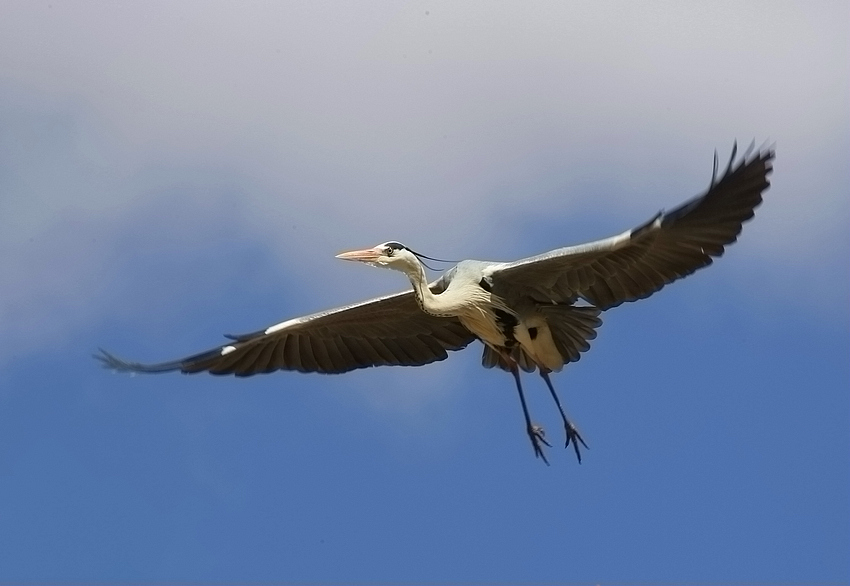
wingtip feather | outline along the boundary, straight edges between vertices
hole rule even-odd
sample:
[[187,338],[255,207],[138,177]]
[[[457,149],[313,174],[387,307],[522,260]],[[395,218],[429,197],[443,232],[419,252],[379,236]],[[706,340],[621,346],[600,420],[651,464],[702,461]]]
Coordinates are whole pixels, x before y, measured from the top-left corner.
[[92,355],[95,359],[101,362],[103,367],[114,372],[141,373],[158,373],[179,370],[181,367],[181,363],[145,364],[123,360],[101,348],[98,348],[98,353]]

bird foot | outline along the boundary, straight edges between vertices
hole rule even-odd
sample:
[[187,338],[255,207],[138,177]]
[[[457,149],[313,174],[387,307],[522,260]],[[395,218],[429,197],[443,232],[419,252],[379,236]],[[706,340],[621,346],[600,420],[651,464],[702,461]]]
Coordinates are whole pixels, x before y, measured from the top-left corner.
[[572,443],[579,463],[581,463],[581,455],[579,447],[579,441],[587,450],[589,448],[574,425],[570,422],[566,422],[565,425],[566,436],[565,449]]
[[536,457],[541,458],[548,466],[549,464],[542,447],[541,443],[549,447],[552,447],[545,438],[545,431],[541,425],[533,424],[526,430],[532,443],[535,454]]

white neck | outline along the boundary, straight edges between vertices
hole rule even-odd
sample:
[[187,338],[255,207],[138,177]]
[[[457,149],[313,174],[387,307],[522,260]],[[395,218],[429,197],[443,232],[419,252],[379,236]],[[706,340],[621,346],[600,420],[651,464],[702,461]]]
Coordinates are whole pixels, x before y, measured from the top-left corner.
[[416,260],[404,267],[404,272],[408,277],[411,283],[416,299],[423,311],[432,315],[444,316],[455,314],[448,312],[451,308],[445,303],[445,299],[438,295],[433,294],[428,286],[427,278],[424,269],[419,261]]

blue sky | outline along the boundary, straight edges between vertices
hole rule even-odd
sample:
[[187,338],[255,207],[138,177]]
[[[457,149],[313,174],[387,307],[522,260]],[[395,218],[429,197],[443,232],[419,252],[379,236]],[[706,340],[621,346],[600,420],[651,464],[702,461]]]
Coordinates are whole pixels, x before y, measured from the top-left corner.
[[[0,571],[0,582],[231,582],[847,582],[850,545],[850,303],[850,9],[841,3],[744,2],[611,4],[542,2],[176,3],[3,3],[0,7]],[[199,375],[125,376],[103,370],[89,357],[99,346],[143,362],[170,359],[218,345],[222,334],[252,331],[290,317],[403,289],[403,276],[333,259],[339,251],[396,239],[430,255],[446,258],[512,259],[621,232],[707,187],[715,148],[723,159],[734,141],[776,141],[774,184],[740,240],[715,264],[643,301],[609,311],[590,352],[553,379],[591,448],[580,466],[571,451],[553,447],[548,468],[533,457],[510,376],[481,368],[478,346],[423,368],[372,369],[336,376],[283,373],[243,380]],[[539,377],[525,377],[533,417],[559,438],[558,416]]]

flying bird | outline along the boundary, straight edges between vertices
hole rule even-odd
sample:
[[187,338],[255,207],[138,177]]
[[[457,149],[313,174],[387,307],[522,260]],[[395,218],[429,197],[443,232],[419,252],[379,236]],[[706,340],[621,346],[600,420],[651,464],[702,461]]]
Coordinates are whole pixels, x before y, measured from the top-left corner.
[[361,368],[386,365],[419,366],[446,359],[449,351],[461,350],[477,339],[483,343],[483,367],[498,367],[512,374],[523,412],[525,429],[536,455],[548,464],[543,445],[550,446],[541,427],[532,422],[520,378],[520,370],[541,375],[559,411],[566,433],[565,448],[572,444],[579,462],[585,441],[567,415],[549,377],[580,358],[601,325],[600,313],[623,303],[643,299],[672,282],[711,264],[737,237],[762,200],[774,156],[772,148],[747,151],[736,164],[736,144],[724,173],[718,178],[717,154],[708,191],[619,235],[584,244],[561,248],[511,262],[462,261],[431,283],[427,279],[422,260],[434,260],[398,242],[389,241],[370,248],[338,254],[338,258],[400,271],[408,277],[412,290],[291,319],[253,333],[227,337],[229,341],[211,350],[169,362],[150,364],[125,361],[105,351],[95,355],[110,370],[138,373],[182,372],[245,376],[282,370],[339,374]]

